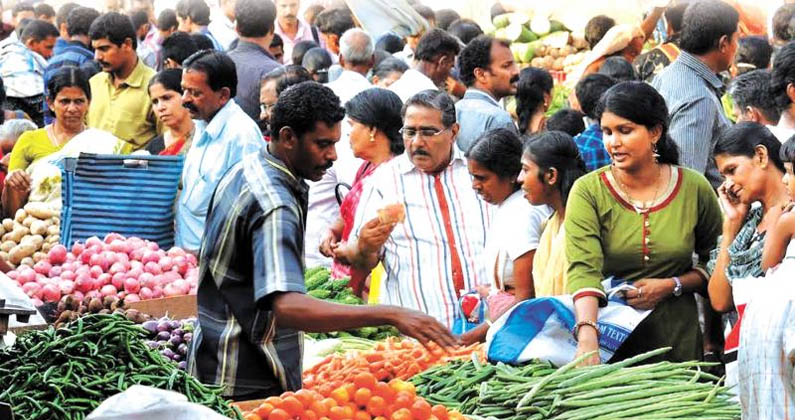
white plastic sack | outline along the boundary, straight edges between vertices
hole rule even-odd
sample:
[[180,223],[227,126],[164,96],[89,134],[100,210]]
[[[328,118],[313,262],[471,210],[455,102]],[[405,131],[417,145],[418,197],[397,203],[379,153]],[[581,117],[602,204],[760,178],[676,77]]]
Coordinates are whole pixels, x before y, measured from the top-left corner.
[[[510,309],[493,324],[487,334],[487,356],[490,361],[515,364],[522,363],[535,359],[547,360],[559,366],[563,365],[573,360],[577,349],[577,342],[572,335],[572,330],[576,322],[573,302],[571,294],[553,297],[537,298],[521,302]],[[607,280],[603,284],[610,298],[607,306],[599,309],[597,322],[600,330],[599,343],[599,357],[603,363],[607,362],[619,347],[629,336],[636,326],[650,314],[651,310],[637,310],[627,305],[613,294],[619,287],[612,288],[611,281]]]
[[43,202],[49,204],[53,209],[61,210],[61,170],[58,163],[65,158],[70,157],[77,158],[80,153],[119,154],[125,143],[108,132],[90,128],[75,136],[60,150],[44,158],[29,166],[26,171],[32,177],[31,192],[29,198],[29,202]]
[[200,419],[211,420],[227,420],[229,419],[204,406],[188,402],[187,397],[179,393],[138,385],[134,385],[126,390],[107,399],[86,418],[86,420],[192,420]]

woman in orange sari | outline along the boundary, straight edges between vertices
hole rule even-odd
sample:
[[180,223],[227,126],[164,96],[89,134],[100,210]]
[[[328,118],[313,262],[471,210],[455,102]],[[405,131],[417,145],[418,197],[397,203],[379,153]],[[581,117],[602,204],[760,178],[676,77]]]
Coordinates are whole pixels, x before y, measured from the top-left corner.
[[152,108],[155,115],[165,127],[164,133],[152,139],[147,146],[147,151],[154,155],[174,155],[185,154],[191,144],[195,126],[187,109],[183,107],[182,100],[183,91],[180,84],[182,73],[180,69],[167,69],[156,74],[149,83],[148,89],[152,103]]

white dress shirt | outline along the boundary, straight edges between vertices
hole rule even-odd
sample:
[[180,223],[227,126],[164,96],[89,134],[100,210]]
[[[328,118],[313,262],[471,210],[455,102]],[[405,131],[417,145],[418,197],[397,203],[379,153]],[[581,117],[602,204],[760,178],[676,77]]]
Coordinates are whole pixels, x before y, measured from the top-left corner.
[[403,75],[388,88],[397,94],[404,103],[410,98],[419,92],[430,89],[437,90],[438,88],[431,79],[424,74],[414,69],[409,69],[403,73]]

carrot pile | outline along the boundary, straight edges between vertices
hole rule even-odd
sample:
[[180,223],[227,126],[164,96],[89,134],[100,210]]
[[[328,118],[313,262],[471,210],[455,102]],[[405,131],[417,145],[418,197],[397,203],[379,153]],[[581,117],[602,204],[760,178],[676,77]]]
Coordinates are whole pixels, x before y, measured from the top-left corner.
[[326,396],[335,388],[352,382],[359,373],[366,372],[372,374],[378,381],[387,381],[395,378],[405,380],[434,366],[446,363],[452,360],[465,360],[471,358],[473,353],[477,353],[479,358],[484,359],[483,345],[479,343],[469,346],[464,346],[446,351],[434,344],[427,346],[410,339],[399,339],[392,337],[378,343],[373,350],[364,352],[330,355],[314,366],[304,372],[303,377],[304,388],[317,391]]
[[416,394],[416,390],[413,384],[397,379],[386,382],[379,381],[375,376],[367,372],[361,372],[354,376],[352,381],[334,389],[326,396],[312,390],[305,389],[295,392],[287,392],[278,397],[269,397],[251,411],[244,413],[245,420],[342,420],[346,419],[361,420],[462,420],[466,418],[456,411],[449,410],[443,405],[432,405]]

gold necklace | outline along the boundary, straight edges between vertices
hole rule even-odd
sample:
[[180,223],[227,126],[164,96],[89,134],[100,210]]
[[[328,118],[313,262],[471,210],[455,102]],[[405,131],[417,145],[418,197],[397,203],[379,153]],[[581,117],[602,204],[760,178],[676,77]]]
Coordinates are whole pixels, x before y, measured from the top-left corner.
[[85,127],[82,123],[80,130],[65,140],[63,139],[69,135],[68,133],[62,133],[60,134],[56,132],[56,123],[49,125],[49,130],[52,137],[56,142],[56,146],[62,146],[68,142],[72,138],[76,136],[85,130]]
[[[642,202],[641,206],[637,205],[635,201],[632,197],[627,187],[620,177],[614,174],[614,178],[621,187],[626,200],[633,206],[635,211],[639,214],[647,213],[654,205],[657,198],[658,198],[661,187],[660,185],[661,181],[662,168],[659,166],[658,171],[658,177],[656,181],[656,188],[654,193],[653,198],[650,202]],[[612,172],[614,169],[612,166]]]

